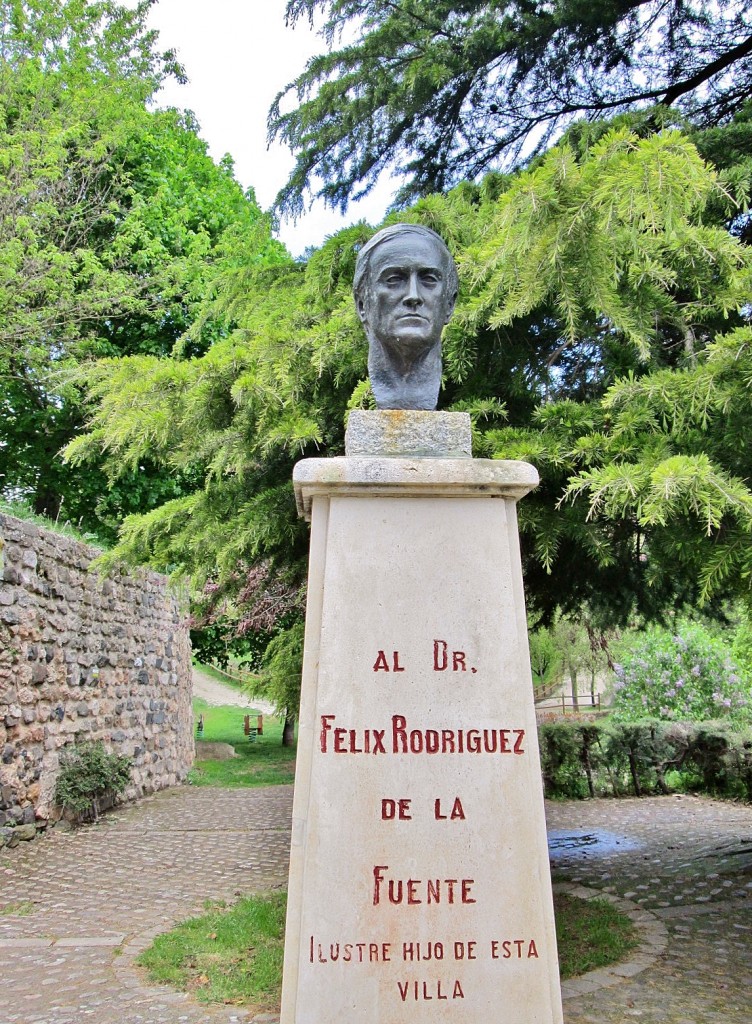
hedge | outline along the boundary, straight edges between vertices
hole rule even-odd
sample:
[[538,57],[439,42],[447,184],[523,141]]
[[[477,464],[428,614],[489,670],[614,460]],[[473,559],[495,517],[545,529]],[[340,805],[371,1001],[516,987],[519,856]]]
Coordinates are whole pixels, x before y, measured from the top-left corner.
[[582,798],[590,796],[618,796],[678,792],[699,792],[752,802],[752,728],[736,728],[725,722],[669,722],[648,719],[638,722],[552,721],[539,724],[542,770],[546,797]]

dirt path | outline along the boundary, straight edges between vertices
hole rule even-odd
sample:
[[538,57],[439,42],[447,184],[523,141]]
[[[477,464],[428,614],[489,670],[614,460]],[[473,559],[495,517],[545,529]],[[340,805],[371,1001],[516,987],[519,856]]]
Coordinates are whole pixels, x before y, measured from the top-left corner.
[[211,705],[227,705],[241,707],[249,710],[254,709],[266,715],[274,714],[274,706],[269,702],[256,697],[250,697],[238,690],[228,685],[221,683],[194,666],[193,671],[193,695],[204,700]]

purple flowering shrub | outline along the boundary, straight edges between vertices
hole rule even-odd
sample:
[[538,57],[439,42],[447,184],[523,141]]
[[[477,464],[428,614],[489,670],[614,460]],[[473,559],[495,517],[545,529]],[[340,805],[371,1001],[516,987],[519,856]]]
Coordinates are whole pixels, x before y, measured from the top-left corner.
[[619,721],[635,721],[649,717],[677,721],[693,721],[721,719],[737,722],[749,721],[752,716],[752,699],[749,674],[734,660],[729,645],[698,623],[683,623],[674,630],[652,627],[630,638],[622,649],[620,663],[615,666],[615,679],[613,685],[613,715]]

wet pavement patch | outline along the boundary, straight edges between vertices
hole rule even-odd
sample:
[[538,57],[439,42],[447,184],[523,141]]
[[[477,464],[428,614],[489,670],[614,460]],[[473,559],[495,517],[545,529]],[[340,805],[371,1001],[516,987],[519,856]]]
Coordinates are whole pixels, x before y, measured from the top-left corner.
[[604,857],[639,849],[642,844],[626,836],[597,828],[593,829],[577,829],[569,830],[553,829],[548,831],[548,840],[549,854],[552,861],[563,859],[586,859]]

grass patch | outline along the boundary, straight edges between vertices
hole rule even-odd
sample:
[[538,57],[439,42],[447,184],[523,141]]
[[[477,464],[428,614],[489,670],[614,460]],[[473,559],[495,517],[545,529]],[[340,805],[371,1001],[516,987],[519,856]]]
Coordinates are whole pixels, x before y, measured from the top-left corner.
[[[296,748],[283,747],[281,742],[283,723],[271,716],[264,716],[263,734],[252,742],[243,732],[243,716],[251,711],[252,701],[247,712],[241,707],[210,705],[205,701],[196,697],[193,702],[195,723],[203,713],[204,721],[203,740],[230,743],[239,755],[230,761],[196,760],[188,779],[195,786],[215,786],[239,788],[293,783],[294,777]],[[255,726],[255,714],[251,722]]]
[[35,908],[33,902],[28,899],[23,901],[12,902],[5,904],[0,904],[0,916],[27,916],[33,913]]
[[277,1009],[280,1002],[286,896],[282,891],[260,897],[243,898],[228,911],[218,904],[206,914],[185,921],[170,932],[158,937],[138,959],[138,963],[147,969],[150,980],[169,984],[184,991],[190,991],[201,1002],[241,1005],[259,1011]]
[[[216,903],[207,914],[186,921],[156,940],[139,958],[138,962],[147,969],[150,980],[170,984],[179,989],[192,992],[201,1002],[223,1002],[258,1010],[279,1010],[281,994],[286,893],[278,892],[262,896],[244,898],[228,909]],[[604,899],[584,900],[564,895],[556,895],[555,906],[561,977],[565,979],[622,960],[636,945],[636,933],[631,921]]]
[[637,934],[632,921],[605,899],[585,900],[563,894],[555,894],[554,902],[561,979],[565,979],[583,974],[591,970],[624,960],[638,944]]
[[95,534],[83,532],[68,520],[61,521],[52,519],[36,514],[28,503],[22,500],[12,500],[0,499],[0,512],[21,520],[32,523],[49,531],[75,539],[105,550],[106,546]]

